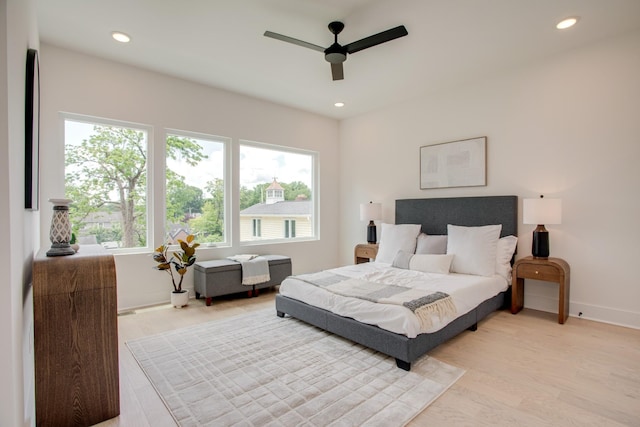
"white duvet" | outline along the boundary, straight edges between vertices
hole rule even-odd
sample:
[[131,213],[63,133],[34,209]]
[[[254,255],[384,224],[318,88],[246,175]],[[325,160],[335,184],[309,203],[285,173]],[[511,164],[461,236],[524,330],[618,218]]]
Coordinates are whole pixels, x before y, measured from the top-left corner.
[[427,273],[395,268],[383,263],[370,262],[331,269],[327,271],[350,277],[388,284],[419,288],[433,292],[440,291],[451,295],[457,311],[456,316],[448,316],[440,319],[434,315],[432,326],[427,329],[421,329],[419,319],[407,308],[399,305],[375,303],[357,298],[340,296],[318,287],[292,277],[285,279],[279,287],[280,294],[332,312],[339,315],[352,318],[360,322],[377,326],[386,330],[413,338],[422,333],[434,332],[442,328],[456,318],[472,310],[482,302],[508,289],[508,282],[499,275],[489,277],[451,273],[447,274]]

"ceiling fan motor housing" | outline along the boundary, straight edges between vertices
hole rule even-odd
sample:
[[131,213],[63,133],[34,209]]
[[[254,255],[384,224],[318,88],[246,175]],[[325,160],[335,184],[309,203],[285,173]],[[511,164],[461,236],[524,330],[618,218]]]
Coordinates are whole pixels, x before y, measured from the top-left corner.
[[325,58],[327,62],[332,63],[342,63],[346,60],[347,56],[347,49],[339,44],[335,43],[325,50]]

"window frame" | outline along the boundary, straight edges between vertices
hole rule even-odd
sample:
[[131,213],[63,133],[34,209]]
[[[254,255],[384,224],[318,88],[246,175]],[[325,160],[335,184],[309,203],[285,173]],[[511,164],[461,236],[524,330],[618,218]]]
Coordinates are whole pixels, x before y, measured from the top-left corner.
[[[231,171],[232,167],[231,162],[232,138],[228,137],[198,132],[189,131],[172,128],[164,128],[162,135],[162,176],[165,178],[161,181],[163,189],[161,199],[161,203],[162,221],[159,221],[161,230],[156,230],[158,241],[164,243],[166,242],[166,210],[167,204],[166,197],[167,191],[166,182],[167,160],[167,148],[166,143],[167,139],[170,135],[194,139],[206,140],[223,144],[223,165],[224,211],[224,240],[221,242],[214,242],[200,245],[199,249],[204,249],[222,247],[229,247],[232,245],[231,226],[232,221],[231,202],[231,193],[232,183]],[[170,245],[171,249],[179,245]]]
[[[106,118],[83,114],[60,112],[59,116],[63,147],[66,147],[67,133],[65,127],[66,120],[92,125],[123,127],[146,132],[146,189],[144,193],[146,198],[146,246],[110,249],[109,252],[115,254],[126,254],[147,253],[162,244],[166,243],[166,173],[167,165],[166,142],[169,135],[206,140],[222,143],[224,152],[223,158],[224,202],[224,242],[216,242],[212,245],[199,248],[204,250],[225,247],[236,247],[320,240],[320,210],[319,173],[320,153],[317,151],[269,143],[260,142],[174,128],[162,128],[157,130],[151,125],[131,121]],[[279,152],[310,156],[311,202],[311,236],[262,239],[262,220],[260,226],[260,238],[255,240],[242,240],[239,225],[241,221],[238,203],[241,171],[240,152],[243,146]],[[66,155],[63,149],[62,160],[63,175],[66,175]],[[64,179],[61,190],[65,191]]]

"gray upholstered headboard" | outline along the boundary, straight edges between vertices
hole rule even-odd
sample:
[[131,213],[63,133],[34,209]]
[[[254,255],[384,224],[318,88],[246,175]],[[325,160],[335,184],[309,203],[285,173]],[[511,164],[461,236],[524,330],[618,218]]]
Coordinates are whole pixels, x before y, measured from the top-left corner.
[[406,199],[396,200],[396,224],[421,224],[423,232],[434,235],[447,234],[447,224],[466,226],[476,226],[502,224],[501,237],[508,235],[517,235],[517,219],[518,200],[517,196],[486,196],[478,197],[437,198],[423,199]]

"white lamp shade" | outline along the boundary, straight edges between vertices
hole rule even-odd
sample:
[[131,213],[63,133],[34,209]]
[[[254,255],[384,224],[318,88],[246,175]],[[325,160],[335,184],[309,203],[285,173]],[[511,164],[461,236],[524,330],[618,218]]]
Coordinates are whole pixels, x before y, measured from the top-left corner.
[[367,203],[360,205],[360,220],[363,221],[377,220],[381,219],[382,215],[381,203]]
[[561,216],[562,212],[561,205],[561,199],[535,198],[537,199],[523,199],[523,224],[561,224]]

